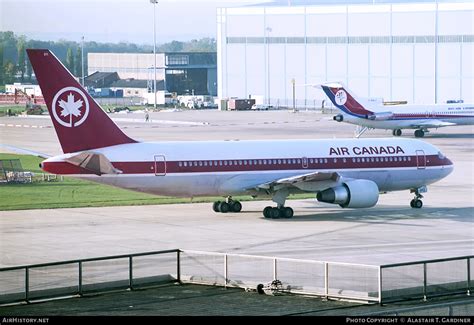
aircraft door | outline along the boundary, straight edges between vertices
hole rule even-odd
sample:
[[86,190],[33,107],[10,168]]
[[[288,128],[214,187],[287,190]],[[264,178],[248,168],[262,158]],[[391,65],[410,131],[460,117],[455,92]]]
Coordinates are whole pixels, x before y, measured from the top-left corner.
[[304,168],[308,168],[308,158],[306,157],[302,157],[302,167]]
[[426,167],[426,158],[425,154],[423,150],[416,150],[416,154],[417,168],[420,169],[425,169]]
[[154,164],[155,176],[165,176],[166,174],[166,159],[164,155],[154,155]]

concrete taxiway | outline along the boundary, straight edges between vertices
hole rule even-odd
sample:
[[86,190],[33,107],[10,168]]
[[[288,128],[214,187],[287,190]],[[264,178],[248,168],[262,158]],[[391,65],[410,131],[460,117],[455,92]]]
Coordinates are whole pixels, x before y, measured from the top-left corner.
[[[474,126],[436,129],[423,140],[435,145],[455,163],[455,171],[445,179],[431,186],[425,196],[423,209],[418,210],[408,207],[413,196],[407,191],[382,195],[376,208],[355,210],[320,204],[314,200],[298,200],[287,203],[295,209],[295,217],[291,220],[265,220],[260,211],[271,202],[265,201],[243,202],[243,213],[215,214],[209,204],[195,204],[16,211],[2,211],[0,221],[0,266],[8,266],[175,248],[264,255],[295,258],[373,264],[390,263],[474,254]],[[299,138],[340,138],[353,136],[354,126],[331,121],[331,115],[325,115],[312,111],[295,113],[284,111],[252,112],[202,111],[152,113],[154,123],[137,122],[143,117],[139,114],[116,114],[113,119],[132,137],[148,141],[179,140],[272,139]],[[51,121],[45,118],[0,117],[0,143],[54,155],[61,153]],[[391,136],[388,131],[374,130],[363,136],[378,137]],[[404,131],[410,138],[413,131]]]

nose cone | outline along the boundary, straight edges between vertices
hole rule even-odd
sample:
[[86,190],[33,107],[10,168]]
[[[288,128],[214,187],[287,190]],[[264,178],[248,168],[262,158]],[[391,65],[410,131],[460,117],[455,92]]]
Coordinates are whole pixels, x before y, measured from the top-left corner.
[[444,156],[443,155],[443,159],[441,159],[443,167],[444,174],[443,172],[443,178],[449,175],[454,169],[454,163],[448,158]]

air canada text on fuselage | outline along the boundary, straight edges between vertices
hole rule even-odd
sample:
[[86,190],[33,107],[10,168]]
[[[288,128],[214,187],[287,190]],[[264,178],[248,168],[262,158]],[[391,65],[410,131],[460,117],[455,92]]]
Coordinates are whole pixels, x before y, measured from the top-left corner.
[[348,156],[355,155],[372,155],[395,154],[405,154],[404,150],[399,146],[373,146],[365,147],[367,146],[361,147],[355,146],[350,148],[346,147],[330,147],[329,152],[329,156],[342,156],[346,155]]

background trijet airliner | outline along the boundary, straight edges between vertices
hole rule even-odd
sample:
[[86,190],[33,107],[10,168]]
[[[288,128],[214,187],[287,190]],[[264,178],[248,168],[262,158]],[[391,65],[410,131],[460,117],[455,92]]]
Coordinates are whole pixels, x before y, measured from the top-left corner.
[[266,207],[263,212],[266,218],[293,217],[293,209],[284,205],[290,193],[311,192],[322,202],[337,204],[345,208],[361,208],[372,207],[378,202],[379,192],[403,190],[410,190],[416,194],[411,203],[412,208],[422,208],[421,193],[425,186],[446,177],[453,169],[453,163],[434,146],[417,140],[403,139],[366,139],[262,141],[212,141],[162,142],[146,143],[133,140],[122,132],[49,50],[27,50],[28,54],[45,99],[64,154],[47,159],[40,164],[45,171],[57,174],[69,175],[128,189],[155,194],[185,197],[219,195],[227,198],[222,201],[215,202],[213,207],[216,212],[239,212],[242,206],[239,202],[231,199],[231,195],[244,194],[270,196],[278,207]]
[[357,125],[363,128],[357,134],[357,138],[368,129],[391,129],[394,136],[400,136],[402,133],[402,129],[417,129],[414,133],[415,137],[423,137],[425,133],[431,128],[435,128],[459,125],[469,125],[474,124],[474,104],[453,103],[449,104],[423,105],[393,105],[387,106],[371,103],[361,98],[358,98],[340,83],[329,83],[315,86],[322,89],[335,106],[342,112],[334,117],[334,121],[345,122]]

